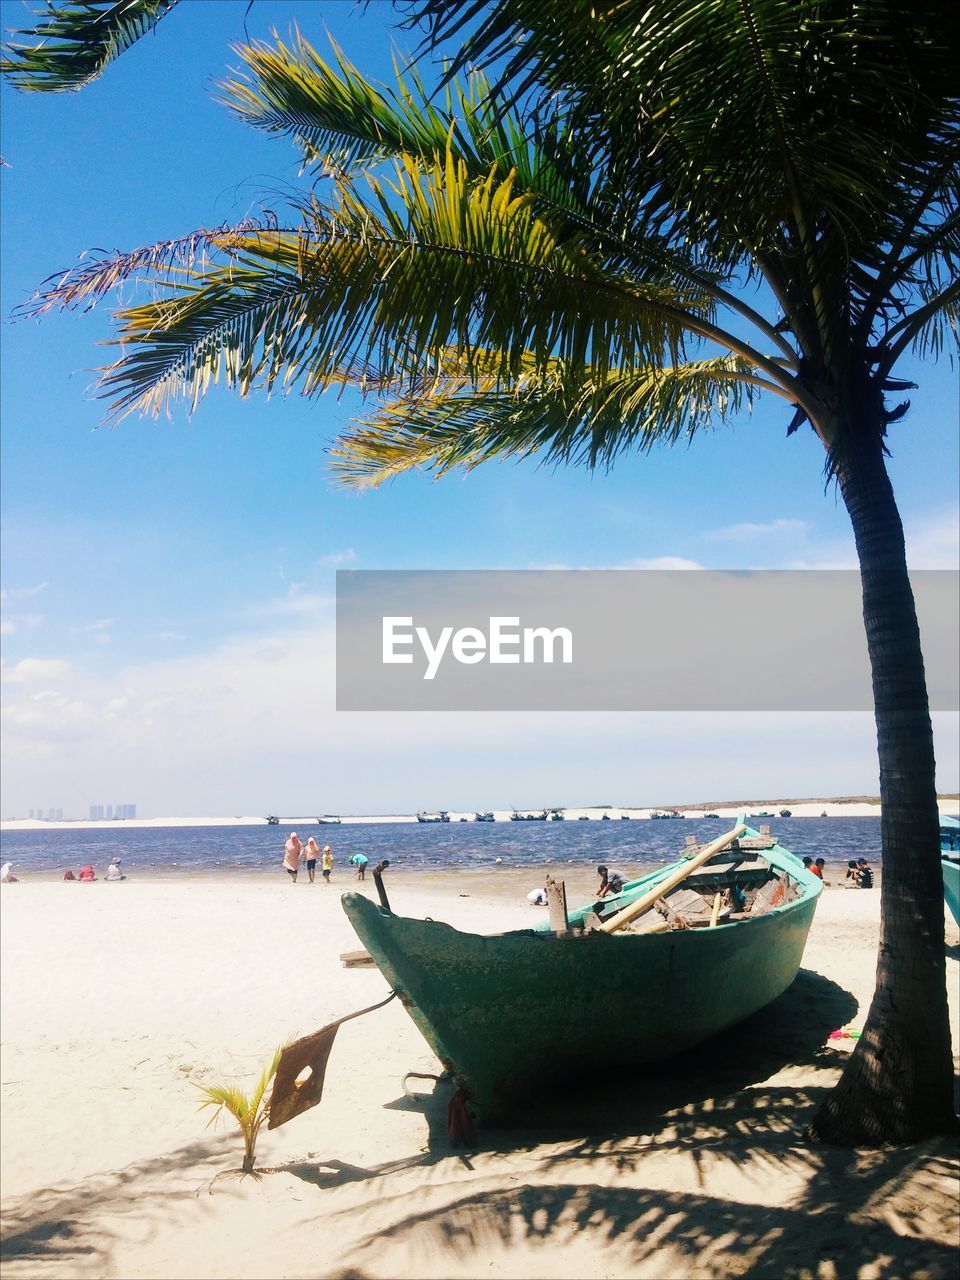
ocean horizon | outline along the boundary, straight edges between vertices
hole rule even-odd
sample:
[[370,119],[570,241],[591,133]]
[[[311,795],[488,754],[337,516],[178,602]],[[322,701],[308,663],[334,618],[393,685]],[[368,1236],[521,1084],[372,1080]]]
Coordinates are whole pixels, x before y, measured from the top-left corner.
[[[589,868],[605,862],[626,873],[672,860],[683,852],[687,836],[704,842],[721,833],[727,820],[597,821],[568,820],[560,822],[435,823],[344,823],[339,826],[300,825],[297,829],[303,842],[312,834],[321,846],[330,843],[334,854],[334,879],[345,884],[351,874],[347,861],[354,853],[364,853],[372,864],[387,857],[394,875],[403,870],[435,872],[546,867],[567,864]],[[61,879],[65,871],[91,862],[101,876],[113,857],[120,856],[128,878],[240,874],[280,877],[284,841],[291,827],[260,824],[248,826],[152,827],[6,830],[0,836],[3,861],[12,861],[15,875],[35,879]],[[824,857],[830,866],[861,856],[880,862],[880,825],[875,817],[851,817],[766,819],[783,846],[800,856]]]

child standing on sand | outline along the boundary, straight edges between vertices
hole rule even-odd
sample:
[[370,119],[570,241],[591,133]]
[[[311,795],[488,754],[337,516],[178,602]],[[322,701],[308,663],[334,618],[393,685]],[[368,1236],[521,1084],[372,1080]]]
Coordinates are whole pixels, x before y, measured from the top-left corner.
[[316,862],[320,854],[319,847],[314,837],[311,836],[308,840],[305,851],[306,867],[310,884],[314,883]]
[[331,846],[325,845],[322,851],[322,861],[321,866],[323,879],[325,884],[329,886],[330,880],[330,876],[333,866],[333,859]]

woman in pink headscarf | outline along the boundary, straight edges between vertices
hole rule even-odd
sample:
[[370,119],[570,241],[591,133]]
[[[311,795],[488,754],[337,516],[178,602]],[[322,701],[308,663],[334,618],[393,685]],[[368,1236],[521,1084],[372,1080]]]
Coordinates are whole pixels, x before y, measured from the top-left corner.
[[291,877],[292,883],[296,882],[299,866],[303,856],[303,847],[296,832],[292,832],[285,843],[284,850],[283,867]]

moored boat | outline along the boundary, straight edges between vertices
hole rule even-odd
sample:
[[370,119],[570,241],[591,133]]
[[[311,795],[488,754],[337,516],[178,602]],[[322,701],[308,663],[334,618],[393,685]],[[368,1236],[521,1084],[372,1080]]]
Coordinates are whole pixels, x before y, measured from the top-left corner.
[[495,816],[492,811],[475,812],[475,821],[480,822],[495,822]]
[[940,826],[941,862],[945,902],[958,926],[960,926],[960,861],[957,856],[960,851],[960,820],[943,815]]
[[[620,893],[569,913],[569,930],[562,936],[537,928],[489,936],[461,932],[443,923],[399,917],[355,893],[341,900],[356,932],[444,1066],[485,1123],[505,1123],[528,1096],[543,1085],[568,1083],[581,1074],[659,1060],[688,1048],[755,1012],[781,994],[795,978],[822,883],[773,840],[741,825],[733,846],[730,833],[691,855],[628,884]],[[612,932],[632,911],[639,914],[627,931]],[[671,883],[680,871],[687,877],[682,885]],[[662,905],[644,912],[655,898]]]
[[416,814],[418,823],[449,823],[450,820],[448,811],[439,811],[433,812],[421,811]]
[[546,821],[547,817],[547,811],[543,810],[536,812],[522,812],[514,809],[510,817],[510,821]]
[[943,814],[940,819],[940,847],[942,852],[960,852],[960,820]]

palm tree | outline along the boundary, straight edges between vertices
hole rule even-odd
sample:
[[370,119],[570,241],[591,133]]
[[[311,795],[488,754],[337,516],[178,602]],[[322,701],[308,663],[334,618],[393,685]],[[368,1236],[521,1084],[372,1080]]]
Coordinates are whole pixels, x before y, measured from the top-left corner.
[[[461,37],[441,95],[430,98],[409,70],[392,91],[368,82],[341,54],[328,66],[304,40],[240,48],[246,71],[223,86],[224,101],[250,125],[294,140],[317,181],[289,218],[215,229],[77,267],[47,287],[34,309],[88,304],[134,273],[162,286],[159,299],[117,312],[120,358],[101,378],[113,415],[162,411],[175,396],[197,401],[218,376],[245,394],[255,386],[298,388],[308,395],[349,383],[371,394],[371,410],[336,442],[333,465],[348,484],[370,485],[415,467],[442,472],[514,455],[606,466],[622,451],[678,441],[730,419],[762,393],[779,397],[791,410],[786,432],[813,429],[850,515],[860,562],[878,734],[883,845],[882,926],[876,993],[855,1053],[813,1125],[814,1136],[846,1144],[915,1139],[953,1124],[933,742],[916,614],[906,566],[903,530],[884,461],[887,431],[907,410],[887,398],[909,386],[894,373],[905,351],[938,354],[956,334],[960,301],[958,18],[934,0],[871,0],[496,0],[419,0],[428,49]],[[477,69],[457,83],[466,65],[496,68],[493,89]]]
[[244,1155],[241,1168],[242,1173],[249,1174],[254,1172],[255,1151],[260,1129],[269,1115],[270,1099],[266,1095],[267,1089],[276,1074],[283,1050],[282,1046],[277,1048],[271,1060],[265,1067],[252,1092],[248,1095],[237,1085],[197,1085],[204,1097],[200,1108],[211,1107],[215,1108],[209,1122],[213,1125],[223,1112],[233,1117],[240,1129],[244,1143]]

